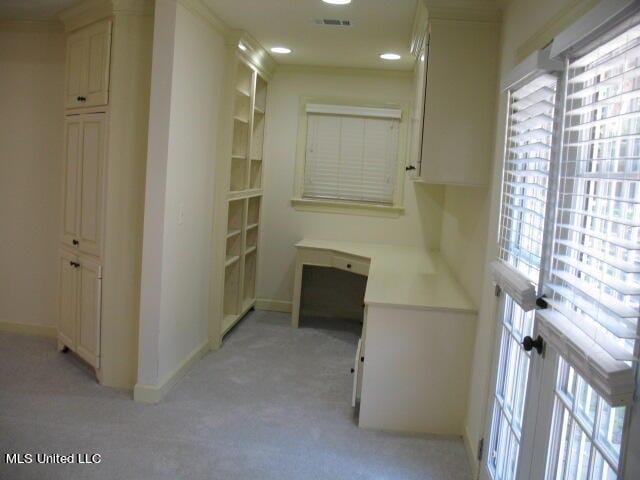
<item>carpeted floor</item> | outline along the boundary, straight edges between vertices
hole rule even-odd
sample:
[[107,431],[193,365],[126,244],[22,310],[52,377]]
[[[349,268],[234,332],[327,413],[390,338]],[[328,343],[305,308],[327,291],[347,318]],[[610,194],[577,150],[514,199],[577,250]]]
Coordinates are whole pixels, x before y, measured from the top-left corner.
[[[350,404],[353,359],[360,325],[320,320],[294,331],[289,325],[289,315],[270,312],[252,312],[226,338],[221,349],[205,356],[158,406],[133,403],[129,393],[100,387],[75,356],[58,353],[52,340],[16,335],[0,334],[0,480],[29,479],[117,479],[136,480],[151,479],[290,480],[339,479],[460,480],[469,478],[469,468],[461,439],[406,435],[362,430],[356,426]],[[6,465],[5,452],[25,453],[101,453],[100,465]]]

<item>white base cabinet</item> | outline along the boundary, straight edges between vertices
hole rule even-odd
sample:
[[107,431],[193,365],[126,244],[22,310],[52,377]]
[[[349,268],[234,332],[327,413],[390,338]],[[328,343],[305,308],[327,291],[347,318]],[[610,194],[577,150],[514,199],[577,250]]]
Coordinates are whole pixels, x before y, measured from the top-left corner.
[[60,347],[67,347],[75,352],[97,370],[100,366],[100,331],[101,319],[102,267],[100,263],[86,255],[78,255],[65,249],[61,249],[59,257],[60,277],[60,310],[58,339]]

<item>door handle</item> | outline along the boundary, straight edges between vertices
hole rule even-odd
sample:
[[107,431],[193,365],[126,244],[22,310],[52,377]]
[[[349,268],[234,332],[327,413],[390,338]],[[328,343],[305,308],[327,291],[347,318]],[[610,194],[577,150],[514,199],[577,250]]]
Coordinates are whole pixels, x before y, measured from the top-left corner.
[[535,340],[531,336],[527,336],[523,339],[522,343],[524,350],[528,352],[535,348],[538,354],[542,354],[544,346],[544,340],[539,334]]

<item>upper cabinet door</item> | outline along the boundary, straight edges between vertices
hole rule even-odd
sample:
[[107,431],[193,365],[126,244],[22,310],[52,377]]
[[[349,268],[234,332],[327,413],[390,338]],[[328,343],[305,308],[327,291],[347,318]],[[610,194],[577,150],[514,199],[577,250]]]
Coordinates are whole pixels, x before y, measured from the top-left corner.
[[79,256],[79,280],[78,323],[77,346],[76,350],[78,354],[95,368],[99,368],[100,346],[101,299],[101,265],[87,257]]
[[67,46],[66,108],[90,107],[108,104],[109,77],[111,34],[111,21],[105,20],[89,26],[75,32],[68,37]]
[[80,218],[79,247],[82,252],[94,255],[100,256],[102,247],[103,233],[104,180],[106,140],[106,114],[89,114],[83,115],[81,168],[80,193]]
[[79,183],[81,176],[82,136],[83,123],[81,115],[75,115],[66,117],[65,124],[65,133],[62,196],[63,209],[62,228],[62,242],[70,246],[74,247],[78,245],[80,234],[80,188]]

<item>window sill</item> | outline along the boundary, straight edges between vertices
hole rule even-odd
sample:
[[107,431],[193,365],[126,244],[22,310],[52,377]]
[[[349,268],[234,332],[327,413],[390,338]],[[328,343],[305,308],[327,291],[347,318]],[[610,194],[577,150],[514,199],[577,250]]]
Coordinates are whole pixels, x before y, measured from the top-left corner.
[[370,216],[396,218],[404,213],[404,207],[399,206],[374,204],[326,199],[292,198],[291,203],[294,208],[299,211],[330,213]]

